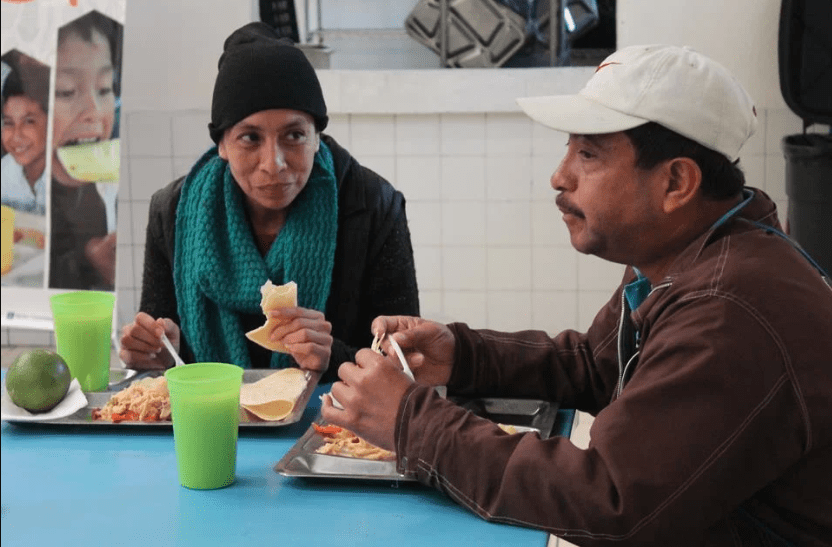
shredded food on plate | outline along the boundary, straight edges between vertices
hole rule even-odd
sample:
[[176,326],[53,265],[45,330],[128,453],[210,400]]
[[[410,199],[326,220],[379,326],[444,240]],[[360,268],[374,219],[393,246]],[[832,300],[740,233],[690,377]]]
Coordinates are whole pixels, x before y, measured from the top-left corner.
[[106,421],[117,423],[124,421],[141,421],[148,422],[171,421],[170,398],[166,380],[163,376],[155,378],[145,378],[134,382],[128,387],[113,395],[103,408],[93,408],[92,415],[93,420]]
[[325,443],[317,449],[315,453],[363,459],[390,461],[395,459],[395,453],[376,446],[362,439],[352,432],[346,429],[330,425],[323,426],[313,423],[313,427],[317,433],[321,435]]

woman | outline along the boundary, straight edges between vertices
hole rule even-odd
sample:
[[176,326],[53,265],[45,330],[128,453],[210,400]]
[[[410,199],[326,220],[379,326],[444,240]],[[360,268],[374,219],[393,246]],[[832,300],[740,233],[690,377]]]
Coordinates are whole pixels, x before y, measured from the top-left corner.
[[116,234],[108,230],[107,207],[94,184],[74,178],[62,163],[58,153],[60,148],[83,144],[99,143],[112,138],[115,124],[118,87],[118,70],[120,66],[121,25],[94,10],[59,29],[56,69],[53,132],[50,287],[58,288],[114,290]]
[[[326,106],[315,71],[302,52],[262,23],[250,23],[235,32],[226,40],[213,93],[210,136],[217,145],[196,162],[189,175],[156,192],[151,201],[140,312],[122,333],[120,357],[131,369],[163,369],[174,364],[160,342],[164,331],[187,361],[224,361],[247,367],[298,367],[326,373],[322,381],[335,380],[337,367],[371,342],[370,323],[380,313],[419,313],[417,284],[403,196],[377,174],[362,166],[331,138],[321,133],[327,124]],[[270,312],[279,322],[270,337],[289,348],[289,354],[273,353],[247,340],[244,333],[264,324],[259,287],[269,280],[276,284],[296,281],[299,307]]]
[[46,192],[44,178],[46,159],[46,140],[48,101],[49,71],[48,67],[16,51],[11,51],[3,57],[3,63],[10,69],[2,87],[2,107],[3,113],[2,142],[4,153],[2,160],[2,203],[22,212],[44,216]]

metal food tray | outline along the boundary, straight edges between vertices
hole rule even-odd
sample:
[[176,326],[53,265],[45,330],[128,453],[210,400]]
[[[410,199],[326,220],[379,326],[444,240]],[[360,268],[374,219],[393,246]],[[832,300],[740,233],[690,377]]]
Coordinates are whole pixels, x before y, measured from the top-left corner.
[[[131,374],[135,371],[114,369],[111,373],[111,381],[106,391],[98,392],[83,392],[88,401],[87,406],[66,417],[33,421],[18,421],[11,419],[6,421],[23,424],[41,424],[104,427],[125,427],[172,428],[172,421],[151,422],[133,421],[124,421],[116,423],[92,419],[92,409],[103,407],[115,393],[127,387],[133,382],[143,378],[163,376],[164,371],[150,371],[137,374]],[[301,394],[292,412],[284,419],[277,421],[267,421],[259,418],[240,407],[240,416],[239,427],[244,428],[273,428],[293,424],[300,420],[311,396],[317,385],[321,375],[313,372],[306,388]],[[275,372],[275,369],[245,369],[243,375],[243,384],[253,383]]]
[[[378,461],[331,455],[319,454],[315,451],[325,443],[323,439],[311,426],[274,467],[277,473],[290,477],[395,481],[415,481],[415,478],[396,472],[396,461]],[[535,430],[543,440],[550,436],[555,423],[558,409],[557,403],[538,400],[487,398],[463,399],[450,397],[451,401],[475,414],[500,424],[515,426],[518,434]],[[318,423],[324,423],[319,414],[314,420]]]

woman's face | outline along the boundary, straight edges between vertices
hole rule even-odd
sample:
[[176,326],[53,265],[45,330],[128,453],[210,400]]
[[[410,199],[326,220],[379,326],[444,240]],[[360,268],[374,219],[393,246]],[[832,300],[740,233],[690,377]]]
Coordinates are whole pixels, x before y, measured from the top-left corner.
[[308,113],[288,109],[276,109],[257,112],[247,117],[226,131],[218,146],[219,156],[228,161],[234,178],[246,196],[249,206],[259,212],[284,212],[306,185],[314,163],[314,158],[319,146],[319,136],[316,132],[313,119]]
[[[57,54],[53,130],[53,149],[79,144],[99,142],[111,138],[114,123],[116,100],[114,89],[114,71],[108,39],[100,32],[93,30],[91,41],[87,41],[76,34],[68,34],[59,45]],[[71,177],[64,168],[55,153],[53,157],[53,177],[61,183],[70,186],[78,186],[84,183]]]
[[24,95],[8,97],[3,108],[2,144],[18,164],[25,169],[40,167],[35,178],[39,177],[45,166],[45,159],[47,116],[38,102]]

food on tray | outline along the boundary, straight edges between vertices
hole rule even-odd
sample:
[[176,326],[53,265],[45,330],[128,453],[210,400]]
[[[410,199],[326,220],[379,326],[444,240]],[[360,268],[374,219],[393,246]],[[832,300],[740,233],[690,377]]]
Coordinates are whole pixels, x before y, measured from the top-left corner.
[[45,349],[35,349],[22,352],[9,367],[5,377],[7,393],[14,404],[30,412],[37,413],[47,412],[59,404],[64,398],[68,392],[72,377],[67,365],[63,358],[56,353]]
[[349,430],[332,425],[321,425],[313,423],[314,430],[323,437],[325,444],[317,449],[315,453],[342,456],[361,459],[390,461],[395,459],[395,453],[376,446],[362,439]]
[[513,425],[498,423],[497,425],[504,431],[507,433],[512,434],[518,433],[518,429]]
[[93,420],[106,421],[117,423],[124,421],[133,421],[154,422],[171,420],[170,398],[166,380],[164,376],[153,378],[144,378],[134,382],[128,387],[114,394],[103,408],[93,408],[92,413]]
[[[128,387],[113,395],[104,407],[92,409],[93,420],[117,423],[124,421],[158,422],[171,420],[170,399],[166,379],[162,376],[155,378],[145,378],[134,382]],[[280,421],[290,415],[308,384],[305,372],[297,368],[287,368],[275,372],[253,383],[243,383],[240,392],[240,406],[258,418],[268,421]]]
[[277,319],[270,317],[269,312],[280,308],[297,306],[297,286],[295,282],[291,281],[283,285],[276,286],[268,279],[261,289],[261,307],[267,319],[264,325],[246,333],[247,337],[254,342],[270,350],[283,353],[289,353],[288,349],[281,343],[270,340],[270,334],[279,323]]
[[253,383],[242,385],[240,395],[240,405],[259,418],[269,421],[279,421],[290,415],[308,384],[305,372],[297,368],[288,368],[280,370]]

